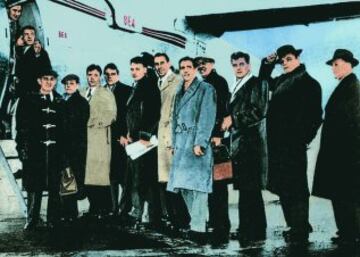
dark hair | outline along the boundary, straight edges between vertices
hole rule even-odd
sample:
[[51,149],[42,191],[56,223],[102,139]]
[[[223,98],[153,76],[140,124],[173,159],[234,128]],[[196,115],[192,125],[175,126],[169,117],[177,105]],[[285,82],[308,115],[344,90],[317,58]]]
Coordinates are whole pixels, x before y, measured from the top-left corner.
[[157,53],[154,55],[154,59],[157,57],[164,57],[168,63],[170,60],[167,54],[165,53]]
[[197,68],[197,65],[194,59],[195,58],[188,57],[190,56],[186,56],[182,58],[181,58],[178,63],[180,69],[180,66],[181,62],[185,61],[189,61],[192,62],[193,67],[196,68]]
[[231,54],[231,59],[230,61],[239,59],[240,58],[244,58],[247,64],[251,63],[250,62],[250,58],[249,54],[239,51],[240,52],[235,52]]
[[119,71],[117,67],[114,63],[108,63],[104,68],[104,72],[108,69],[116,70],[116,73],[119,74]]
[[23,34],[25,30],[33,30],[36,34],[36,31],[35,27],[34,27],[30,25],[28,25],[24,26],[21,30],[21,34]]
[[147,66],[144,60],[141,56],[135,56],[137,57],[133,57],[130,61],[130,65],[132,63],[138,64],[142,64],[144,67],[148,67]]
[[154,67],[154,59],[153,55],[147,52],[142,52],[141,55],[142,59],[143,58],[145,65],[145,67]]
[[102,72],[102,71],[100,66],[95,64],[91,64],[87,67],[86,72],[87,73],[91,71],[96,70],[98,71],[101,76]]

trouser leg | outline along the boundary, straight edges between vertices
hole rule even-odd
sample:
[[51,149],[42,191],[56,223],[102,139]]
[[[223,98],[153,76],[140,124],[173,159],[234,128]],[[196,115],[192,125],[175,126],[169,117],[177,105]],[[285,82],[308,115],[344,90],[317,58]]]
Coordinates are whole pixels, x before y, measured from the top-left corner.
[[288,224],[291,228],[291,235],[298,237],[308,237],[309,232],[311,231],[311,227],[309,223],[309,196],[305,195],[301,195],[293,196],[285,195],[287,196],[280,196],[280,201],[283,208],[284,215],[286,220]]
[[48,193],[48,197],[47,216],[47,221],[55,223],[59,221],[60,217],[60,210],[61,202],[60,198],[59,191],[54,189],[49,189]]
[[145,199],[144,195],[147,190],[143,187],[146,185],[142,185],[140,179],[140,172],[141,164],[139,160],[129,160],[129,171],[131,175],[132,184],[131,189],[131,200],[133,208],[132,213],[131,211],[130,215],[133,216],[136,220],[141,221],[143,213]]
[[77,200],[75,195],[69,195],[71,196],[67,196],[61,197],[62,215],[60,215],[64,218],[77,218],[78,214],[78,209]]
[[190,225],[191,230],[198,232],[204,232],[206,231],[206,227],[207,211],[208,211],[207,206],[208,194],[203,192],[195,191],[191,190],[181,189],[181,193],[183,196],[191,218]]
[[257,238],[265,236],[266,228],[266,220],[264,202],[262,197],[261,190],[239,190],[239,201],[238,205],[239,209],[239,228],[240,236],[243,236],[251,238]]
[[358,234],[357,210],[357,206],[358,205],[353,202],[345,200],[335,199],[337,200],[332,200],[332,203],[334,212],[334,216],[338,231],[339,236],[346,238],[355,238]]
[[117,182],[112,182],[110,186],[111,192],[112,209],[112,213],[115,214],[117,214],[119,210],[119,183]]
[[230,232],[230,225],[228,205],[228,192],[227,183],[222,181],[214,181],[213,186],[213,192],[209,196],[208,207],[209,205],[209,222],[210,226],[214,228],[217,231],[226,232]]
[[40,213],[42,196],[42,191],[37,191],[39,192],[27,192],[27,223],[31,223],[36,225],[39,221],[40,217]]

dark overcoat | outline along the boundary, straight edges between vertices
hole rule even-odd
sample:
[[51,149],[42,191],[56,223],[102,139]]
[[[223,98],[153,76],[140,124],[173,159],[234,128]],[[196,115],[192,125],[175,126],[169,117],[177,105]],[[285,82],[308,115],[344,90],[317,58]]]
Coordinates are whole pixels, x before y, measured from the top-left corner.
[[266,64],[264,59],[260,71],[260,78],[267,80],[269,82],[272,95],[269,105],[267,120],[268,152],[269,160],[268,189],[273,192],[280,195],[309,195],[307,176],[307,146],[313,139],[322,121],[321,92],[321,88],[318,82],[307,73],[304,65],[301,65],[291,72],[281,75],[275,79],[271,79],[270,75],[274,66]]
[[43,70],[47,70],[51,69],[51,63],[47,52],[43,48],[38,56],[35,52],[32,46],[24,52],[24,47],[17,48],[17,59],[15,69],[15,74],[18,78],[19,82],[16,89],[16,95],[21,96],[30,92],[39,92],[39,86],[37,82],[37,78],[39,73]]
[[[128,100],[127,105],[126,121],[128,132],[134,143],[140,139],[149,140],[152,135],[156,135],[160,117],[161,99],[160,92],[155,80],[146,76],[137,82],[131,95]],[[137,167],[131,170],[133,179],[132,184],[139,190],[144,190],[151,184],[155,184],[158,182],[157,165],[157,150],[156,148],[135,160],[131,160],[132,167]]]
[[228,84],[226,80],[221,76],[217,73],[215,69],[213,69],[210,73],[204,80],[206,82],[212,85],[214,88],[216,92],[217,99],[216,114],[216,120],[214,128],[212,133],[212,137],[221,137],[221,139],[224,135],[224,131],[222,131],[221,127],[224,117],[225,117],[229,115],[229,98],[230,96]]
[[268,85],[266,81],[261,81],[253,75],[234,95],[230,104],[231,115],[233,123],[231,133],[231,149],[233,165],[233,181],[235,189],[241,189],[256,190],[265,188],[267,179],[267,154],[266,125],[265,116],[267,111],[268,97]]
[[360,83],[355,74],[352,73],[343,79],[333,92],[325,108],[325,117],[322,130],[320,149],[316,165],[313,190],[314,195],[330,199],[344,199],[359,200],[360,192]]
[[[172,128],[172,141],[174,150],[174,154],[168,182],[167,190],[176,192],[179,189],[186,189],[208,193],[212,193],[212,183],[213,155],[210,143],[211,134],[215,124],[216,112],[216,93],[214,88],[209,84],[195,78],[189,88],[184,93],[183,82],[178,87],[175,99]],[[205,154],[202,156],[196,156],[193,151],[194,147],[198,145],[204,149]]]
[[16,115],[17,133],[16,137],[17,149],[20,158],[23,163],[23,185],[26,190],[30,192],[45,190],[58,190],[61,171],[65,167],[64,156],[64,101],[60,95],[53,91],[54,98],[52,102],[46,100],[44,96],[38,93],[32,93],[20,98]]
[[126,112],[127,108],[126,104],[133,89],[129,86],[120,82],[116,82],[112,87],[107,86],[114,94],[117,107],[117,115],[116,120],[111,126],[111,138],[112,145],[111,158],[110,181],[113,182],[118,182],[123,181],[126,168],[127,156],[124,147],[120,144],[119,140],[122,135],[125,139],[127,135]]
[[71,167],[75,175],[77,183],[80,185],[84,185],[85,169],[86,162],[87,144],[87,124],[89,117],[89,104],[85,98],[81,96],[77,90],[74,94],[69,97],[65,102],[65,111],[64,115],[65,121],[64,133],[64,137],[66,141],[65,152],[66,164]]

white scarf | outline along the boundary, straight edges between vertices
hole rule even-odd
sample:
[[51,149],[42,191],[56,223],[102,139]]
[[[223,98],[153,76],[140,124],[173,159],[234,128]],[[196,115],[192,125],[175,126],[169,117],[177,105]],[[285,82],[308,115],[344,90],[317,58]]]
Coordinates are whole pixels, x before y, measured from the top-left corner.
[[248,72],[242,79],[238,80],[236,80],[236,76],[233,83],[231,98],[230,102],[232,102],[234,99],[236,94],[239,90],[249,79],[253,77],[252,73],[250,72]]

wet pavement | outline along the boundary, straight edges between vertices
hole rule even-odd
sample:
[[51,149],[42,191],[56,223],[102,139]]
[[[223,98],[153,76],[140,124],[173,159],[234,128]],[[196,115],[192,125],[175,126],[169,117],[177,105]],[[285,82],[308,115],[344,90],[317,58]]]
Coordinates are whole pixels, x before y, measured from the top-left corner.
[[[200,246],[188,240],[176,238],[147,229],[142,231],[127,230],[116,224],[109,225],[90,223],[79,221],[76,226],[55,231],[49,231],[45,227],[36,232],[23,232],[22,228],[25,222],[24,218],[12,218],[5,215],[0,216],[0,257],[5,256],[229,256],[260,257],[264,256],[297,257],[313,256],[328,257],[339,257],[360,256],[360,247],[352,247],[348,246],[338,247],[330,242],[330,238],[336,231],[330,202],[317,198],[311,198],[310,211],[310,221],[313,226],[314,231],[310,236],[310,243],[305,246],[289,245],[283,241],[282,233],[285,228],[283,216],[278,201],[269,201],[266,205],[266,211],[268,222],[267,240],[261,243],[246,246],[240,245],[238,241],[232,240],[227,244],[215,246],[210,244]],[[232,231],[237,228],[237,209],[235,204],[230,206],[230,215],[232,223]]]

